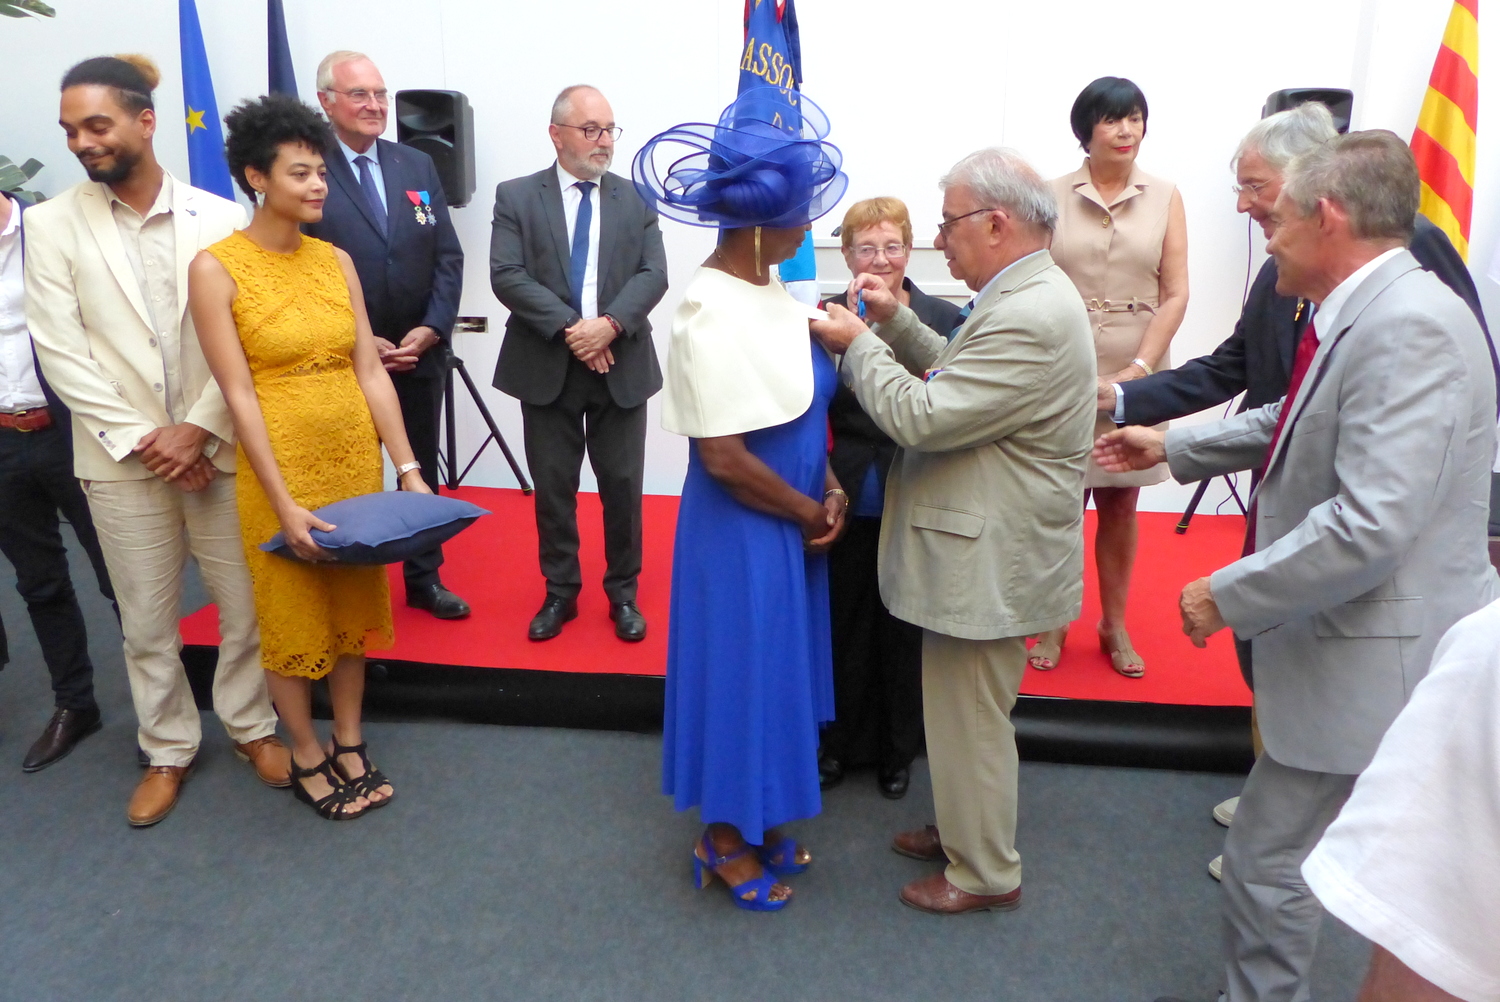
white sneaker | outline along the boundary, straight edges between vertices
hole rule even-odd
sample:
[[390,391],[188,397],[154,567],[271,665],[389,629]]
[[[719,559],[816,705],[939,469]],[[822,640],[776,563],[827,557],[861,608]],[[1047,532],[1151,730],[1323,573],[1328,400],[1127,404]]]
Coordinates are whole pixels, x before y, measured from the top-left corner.
[[1229,827],[1232,823],[1240,798],[1236,796],[1216,805],[1212,812],[1214,820],[1222,826]]
[[1223,856],[1220,855],[1213,858],[1208,865],[1208,871],[1211,877],[1217,881],[1222,881],[1222,866]]

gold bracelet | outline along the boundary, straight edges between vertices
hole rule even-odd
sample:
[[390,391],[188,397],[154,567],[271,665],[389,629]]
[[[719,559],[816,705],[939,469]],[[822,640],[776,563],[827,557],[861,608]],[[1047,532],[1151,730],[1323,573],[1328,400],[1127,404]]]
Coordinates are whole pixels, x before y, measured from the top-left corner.
[[1131,363],[1142,369],[1146,376],[1150,376],[1154,374],[1154,370],[1142,358],[1134,358]]
[[830,497],[836,495],[843,497],[847,505],[848,501],[848,496],[846,492],[840,488],[836,488],[825,491],[824,498],[825,502]]

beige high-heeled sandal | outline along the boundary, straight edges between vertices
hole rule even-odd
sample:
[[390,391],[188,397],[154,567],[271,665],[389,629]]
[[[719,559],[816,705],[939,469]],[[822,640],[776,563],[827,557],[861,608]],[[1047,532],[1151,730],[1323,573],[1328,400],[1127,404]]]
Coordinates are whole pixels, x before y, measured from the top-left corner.
[[1060,665],[1060,654],[1068,632],[1067,626],[1040,634],[1028,654],[1028,665],[1040,671],[1049,671]]
[[1109,633],[1098,631],[1101,650],[1108,655],[1115,671],[1127,678],[1141,678],[1145,673],[1145,666],[1140,656],[1134,649],[1128,633],[1122,628]]

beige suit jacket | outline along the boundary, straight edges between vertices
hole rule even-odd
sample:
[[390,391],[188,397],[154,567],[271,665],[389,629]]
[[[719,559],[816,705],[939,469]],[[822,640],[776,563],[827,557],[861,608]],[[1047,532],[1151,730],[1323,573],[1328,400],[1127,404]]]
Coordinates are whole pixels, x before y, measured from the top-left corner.
[[901,447],[887,481],[878,573],[883,600],[894,616],[938,633],[976,641],[1029,635],[1069,623],[1081,612],[1083,565],[1083,482],[1096,411],[1096,358],[1087,313],[1073,283],[1043,250],[1008,267],[982,291],[968,320],[950,341],[920,323],[909,308],[852,343],[844,358],[841,374],[873,421]]
[[[73,414],[75,473],[82,480],[114,481],[145,479],[153,475],[131,451],[145,433],[172,423],[168,413],[162,356],[102,183],[84,182],[28,210],[25,273],[27,320],[46,379]],[[240,205],[173,179],[172,185],[177,279],[181,307],[180,344],[182,391],[188,410],[184,421],[200,426],[225,443],[234,441],[230,412],[209,371],[187,309],[188,267],[197,252],[248,224]],[[234,449],[218,448],[211,460],[222,473],[234,470]]]

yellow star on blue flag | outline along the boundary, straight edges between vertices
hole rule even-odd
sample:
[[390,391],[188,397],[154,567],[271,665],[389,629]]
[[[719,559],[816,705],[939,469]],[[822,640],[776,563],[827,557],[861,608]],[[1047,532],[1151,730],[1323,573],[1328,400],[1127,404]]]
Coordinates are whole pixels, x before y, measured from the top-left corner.
[[234,191],[224,154],[224,142],[195,0],[178,0],[184,106],[191,185],[233,199]]
[[195,110],[189,106],[186,122],[190,135],[197,130],[208,128],[203,121],[204,110]]

